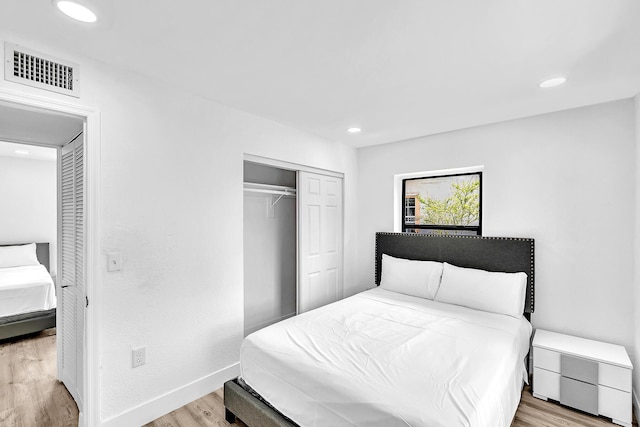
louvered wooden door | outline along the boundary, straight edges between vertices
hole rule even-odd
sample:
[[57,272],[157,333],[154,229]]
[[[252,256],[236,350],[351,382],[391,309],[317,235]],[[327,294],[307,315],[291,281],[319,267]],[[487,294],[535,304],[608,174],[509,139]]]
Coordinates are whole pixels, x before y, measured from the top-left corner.
[[59,192],[61,204],[60,216],[61,224],[60,248],[59,253],[60,259],[57,318],[58,328],[57,340],[58,360],[58,377],[65,385],[82,411],[83,381],[83,359],[85,314],[84,257],[84,178],[83,135],[61,148],[60,175],[61,183]]

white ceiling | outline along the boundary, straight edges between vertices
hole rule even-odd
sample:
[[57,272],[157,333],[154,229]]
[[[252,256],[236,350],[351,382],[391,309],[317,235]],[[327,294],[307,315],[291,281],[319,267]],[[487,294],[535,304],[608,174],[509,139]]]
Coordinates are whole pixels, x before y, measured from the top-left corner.
[[[357,147],[393,141],[634,96],[640,91],[640,0],[402,0],[332,0],[312,1],[290,0],[99,0],[101,25],[94,27],[70,21],[54,9],[50,0],[3,0],[0,6],[0,25],[12,31],[47,42],[65,45],[65,49],[138,72],[236,108],[334,140],[344,141]],[[543,90],[536,86],[541,79],[562,73],[570,79],[564,87]],[[364,131],[357,135],[346,134],[347,127],[360,126]]]
[[13,105],[0,103],[0,141],[18,142],[54,146],[61,146],[70,141],[83,130],[83,119],[74,117],[31,109],[19,108]]
[[29,145],[0,141],[0,157],[13,157],[31,160],[36,160],[55,161],[57,158],[57,151],[55,148],[49,147]]

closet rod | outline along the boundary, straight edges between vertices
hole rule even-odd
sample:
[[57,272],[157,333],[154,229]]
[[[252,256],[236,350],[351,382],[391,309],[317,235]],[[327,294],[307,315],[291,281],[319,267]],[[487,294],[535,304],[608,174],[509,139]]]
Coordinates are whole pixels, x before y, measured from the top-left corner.
[[270,194],[288,196],[295,196],[297,192],[295,188],[284,186],[264,184],[245,182],[244,185],[244,191]]
[[262,189],[249,188],[245,188],[244,190],[245,192],[249,192],[262,193],[275,195],[290,196],[295,196],[297,191],[293,190],[289,190],[285,191]]

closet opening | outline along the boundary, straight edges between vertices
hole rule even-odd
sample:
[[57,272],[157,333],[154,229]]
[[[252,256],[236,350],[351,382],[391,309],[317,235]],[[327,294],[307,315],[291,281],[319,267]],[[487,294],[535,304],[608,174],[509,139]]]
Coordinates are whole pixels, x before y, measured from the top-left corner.
[[245,154],[244,167],[244,205],[243,209],[244,277],[244,330],[245,336],[274,323],[343,298],[343,220],[343,173],[334,172]]
[[244,250],[244,330],[245,336],[262,328],[297,314],[297,171],[248,161],[244,161],[244,206],[243,210]]

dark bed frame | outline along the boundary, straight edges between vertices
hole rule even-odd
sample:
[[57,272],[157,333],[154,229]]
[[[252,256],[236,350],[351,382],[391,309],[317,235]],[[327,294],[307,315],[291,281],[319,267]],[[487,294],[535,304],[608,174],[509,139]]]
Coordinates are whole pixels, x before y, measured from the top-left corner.
[[[445,236],[409,233],[394,233],[376,232],[375,277],[376,286],[380,284],[382,253],[396,257],[417,260],[429,260],[449,263],[462,267],[474,268],[492,271],[515,272],[526,272],[528,279],[524,315],[530,322],[530,317],[534,310],[534,240],[529,238],[518,238],[467,236]],[[292,427],[297,425],[281,414],[262,399],[246,390],[239,383],[237,378],[226,382],[224,388],[225,418],[231,424],[238,418],[250,427]]]
[[[0,317],[0,340],[4,340],[24,335],[42,331],[56,326],[56,309],[54,309],[21,314],[3,317]],[[39,261],[44,266],[50,271],[50,262],[49,243],[36,243],[36,254]],[[18,243],[14,244],[2,244],[1,246],[7,246],[20,245],[25,243]]]

